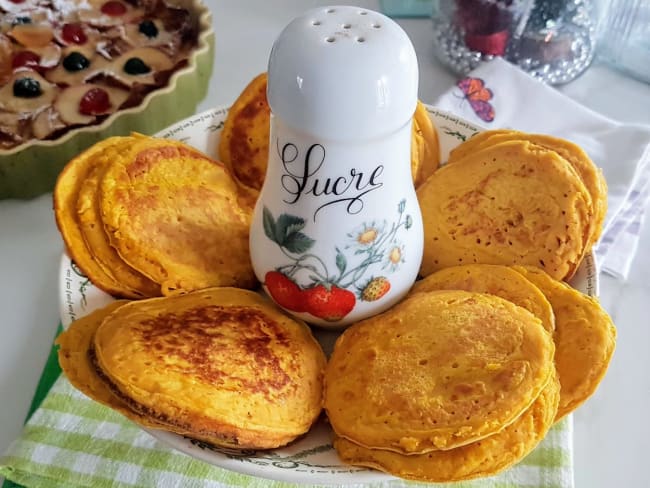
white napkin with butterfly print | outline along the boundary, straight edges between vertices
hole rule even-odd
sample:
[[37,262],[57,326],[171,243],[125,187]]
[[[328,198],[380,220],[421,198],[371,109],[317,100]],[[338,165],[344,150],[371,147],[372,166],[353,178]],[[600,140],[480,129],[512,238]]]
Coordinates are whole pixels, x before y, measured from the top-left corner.
[[477,68],[439,98],[434,105],[489,129],[511,128],[523,131],[549,134],[567,139],[581,146],[602,170],[608,184],[608,211],[602,236],[596,247],[596,254],[602,271],[622,279],[627,277],[637,249],[645,211],[650,200],[650,126],[638,124],[623,124],[607,118],[577,103],[553,88],[542,83],[518,68],[498,58]]

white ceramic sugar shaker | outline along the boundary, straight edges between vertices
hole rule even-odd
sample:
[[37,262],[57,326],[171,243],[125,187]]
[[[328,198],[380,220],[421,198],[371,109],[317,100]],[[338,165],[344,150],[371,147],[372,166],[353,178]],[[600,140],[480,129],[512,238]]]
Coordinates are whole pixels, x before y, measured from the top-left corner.
[[421,215],[411,178],[410,159],[412,118],[417,103],[418,71],[415,51],[406,33],[388,17],[367,9],[345,6],[315,8],[289,23],[273,45],[268,66],[268,100],[271,108],[270,149],[267,173],[253,217],[250,236],[251,259],[257,276],[276,303],[305,321],[323,326],[340,327],[381,312],[402,299],[414,282],[420,265],[423,242]]

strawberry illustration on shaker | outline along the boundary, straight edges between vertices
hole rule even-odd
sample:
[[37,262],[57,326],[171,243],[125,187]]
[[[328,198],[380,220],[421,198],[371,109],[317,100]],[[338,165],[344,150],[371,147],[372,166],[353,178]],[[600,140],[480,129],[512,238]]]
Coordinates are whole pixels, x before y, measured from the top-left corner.
[[421,262],[423,239],[421,217],[411,177],[410,162],[411,126],[417,100],[418,69],[415,51],[405,32],[392,19],[373,11],[355,7],[336,6],[313,9],[289,23],[275,42],[269,59],[267,96],[271,110],[270,147],[267,173],[251,223],[250,245],[253,268],[268,294],[278,305],[305,321],[325,327],[342,327],[385,310],[405,296],[415,279]]

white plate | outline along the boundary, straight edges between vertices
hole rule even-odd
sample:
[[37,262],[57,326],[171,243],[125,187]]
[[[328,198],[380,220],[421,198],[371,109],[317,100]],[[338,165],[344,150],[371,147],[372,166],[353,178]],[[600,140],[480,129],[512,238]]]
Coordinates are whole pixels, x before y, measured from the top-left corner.
[[[341,462],[331,445],[331,431],[327,423],[321,419],[304,437],[284,448],[267,451],[243,451],[220,449],[164,431],[147,430],[150,434],[171,447],[216,466],[245,474],[287,482],[308,483],[335,483],[340,484],[385,481],[394,478],[376,471],[347,465]],[[71,322],[110,302],[113,298],[96,288],[73,263],[68,256],[63,255],[60,267],[60,315],[65,329]],[[228,108],[217,108],[184,120],[157,135],[161,137],[180,140],[210,155],[216,155],[218,142]],[[482,129],[451,114],[427,106],[431,117],[439,132],[442,160],[446,160],[450,150]],[[571,283],[574,288],[593,296],[597,294],[597,271],[593,257],[590,253],[583,261]],[[339,332],[314,329],[315,335],[328,355]]]

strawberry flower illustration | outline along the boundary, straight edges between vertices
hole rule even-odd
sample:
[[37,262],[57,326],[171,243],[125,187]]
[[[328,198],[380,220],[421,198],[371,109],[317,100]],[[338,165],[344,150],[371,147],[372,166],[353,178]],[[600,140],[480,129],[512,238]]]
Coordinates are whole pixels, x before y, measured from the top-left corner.
[[[282,213],[276,220],[267,207],[263,208],[263,226],[266,237],[277,244],[287,259],[287,263],[267,273],[264,285],[271,296],[283,307],[296,312],[305,312],[328,321],[339,321],[354,308],[357,299],[364,301],[377,301],[389,293],[391,285],[388,276],[367,276],[377,264],[394,273],[404,261],[404,246],[397,238],[399,232],[410,229],[413,222],[411,215],[405,215],[406,203],[404,198],[397,204],[398,218],[393,223],[375,221],[365,222],[346,234],[348,241],[344,248],[334,247],[336,270],[329,269],[323,258],[310,251],[316,241],[303,232],[306,222],[302,217]],[[356,289],[356,294],[349,289]]]

